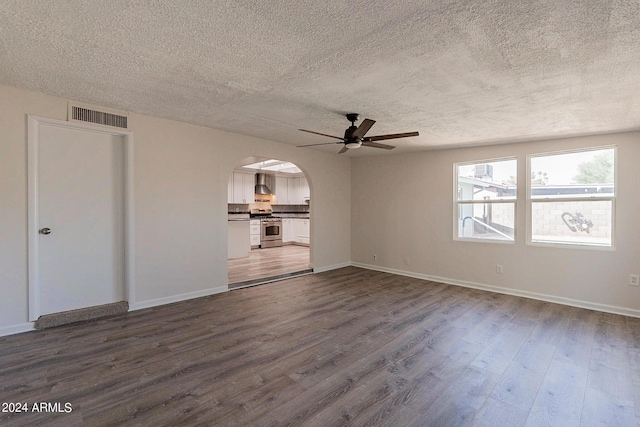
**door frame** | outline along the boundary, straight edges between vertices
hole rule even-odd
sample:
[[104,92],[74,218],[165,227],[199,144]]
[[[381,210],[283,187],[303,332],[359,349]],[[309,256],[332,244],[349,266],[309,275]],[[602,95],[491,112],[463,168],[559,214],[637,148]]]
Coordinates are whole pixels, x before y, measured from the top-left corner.
[[38,231],[40,227],[38,214],[39,206],[39,160],[38,155],[40,126],[44,124],[74,130],[80,130],[122,136],[124,145],[124,166],[123,170],[124,196],[124,293],[130,305],[135,303],[134,234],[134,205],[133,178],[134,174],[133,163],[133,133],[127,130],[79,122],[66,121],[36,116],[27,115],[27,155],[28,221],[28,299],[29,303],[28,312],[29,321],[35,321],[40,316],[39,285],[39,235]]

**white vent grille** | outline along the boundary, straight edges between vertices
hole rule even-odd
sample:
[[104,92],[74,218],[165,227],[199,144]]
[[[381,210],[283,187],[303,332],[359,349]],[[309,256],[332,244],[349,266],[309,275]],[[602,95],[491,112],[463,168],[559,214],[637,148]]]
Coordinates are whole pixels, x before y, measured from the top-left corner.
[[127,117],[115,114],[85,108],[76,106],[71,106],[71,119],[74,120],[98,124],[115,127],[127,129]]

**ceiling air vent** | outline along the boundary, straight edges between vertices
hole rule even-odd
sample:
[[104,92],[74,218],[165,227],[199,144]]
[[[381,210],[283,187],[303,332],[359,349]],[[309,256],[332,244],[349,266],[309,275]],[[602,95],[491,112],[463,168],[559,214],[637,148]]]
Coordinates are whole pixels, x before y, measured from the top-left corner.
[[70,120],[80,121],[85,122],[103,125],[120,128],[127,129],[127,117],[125,116],[83,107],[75,105],[70,105],[69,112]]

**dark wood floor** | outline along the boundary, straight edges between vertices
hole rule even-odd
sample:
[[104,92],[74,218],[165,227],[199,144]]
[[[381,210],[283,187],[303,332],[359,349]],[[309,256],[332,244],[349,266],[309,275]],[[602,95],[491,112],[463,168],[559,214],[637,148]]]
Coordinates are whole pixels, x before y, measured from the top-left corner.
[[126,314],[108,319],[0,338],[0,402],[56,402],[72,404],[72,413],[0,413],[0,425],[106,425],[341,426],[345,425],[398,426],[640,426],[640,319],[630,318],[425,281],[350,267]]

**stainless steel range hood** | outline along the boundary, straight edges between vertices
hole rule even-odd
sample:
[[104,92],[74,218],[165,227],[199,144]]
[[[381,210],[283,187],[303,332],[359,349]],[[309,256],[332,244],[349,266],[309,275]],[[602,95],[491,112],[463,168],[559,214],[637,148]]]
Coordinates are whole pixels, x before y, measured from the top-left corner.
[[267,195],[271,195],[272,191],[268,188],[266,184],[267,182],[267,175],[263,173],[256,173],[255,178],[255,194]]

